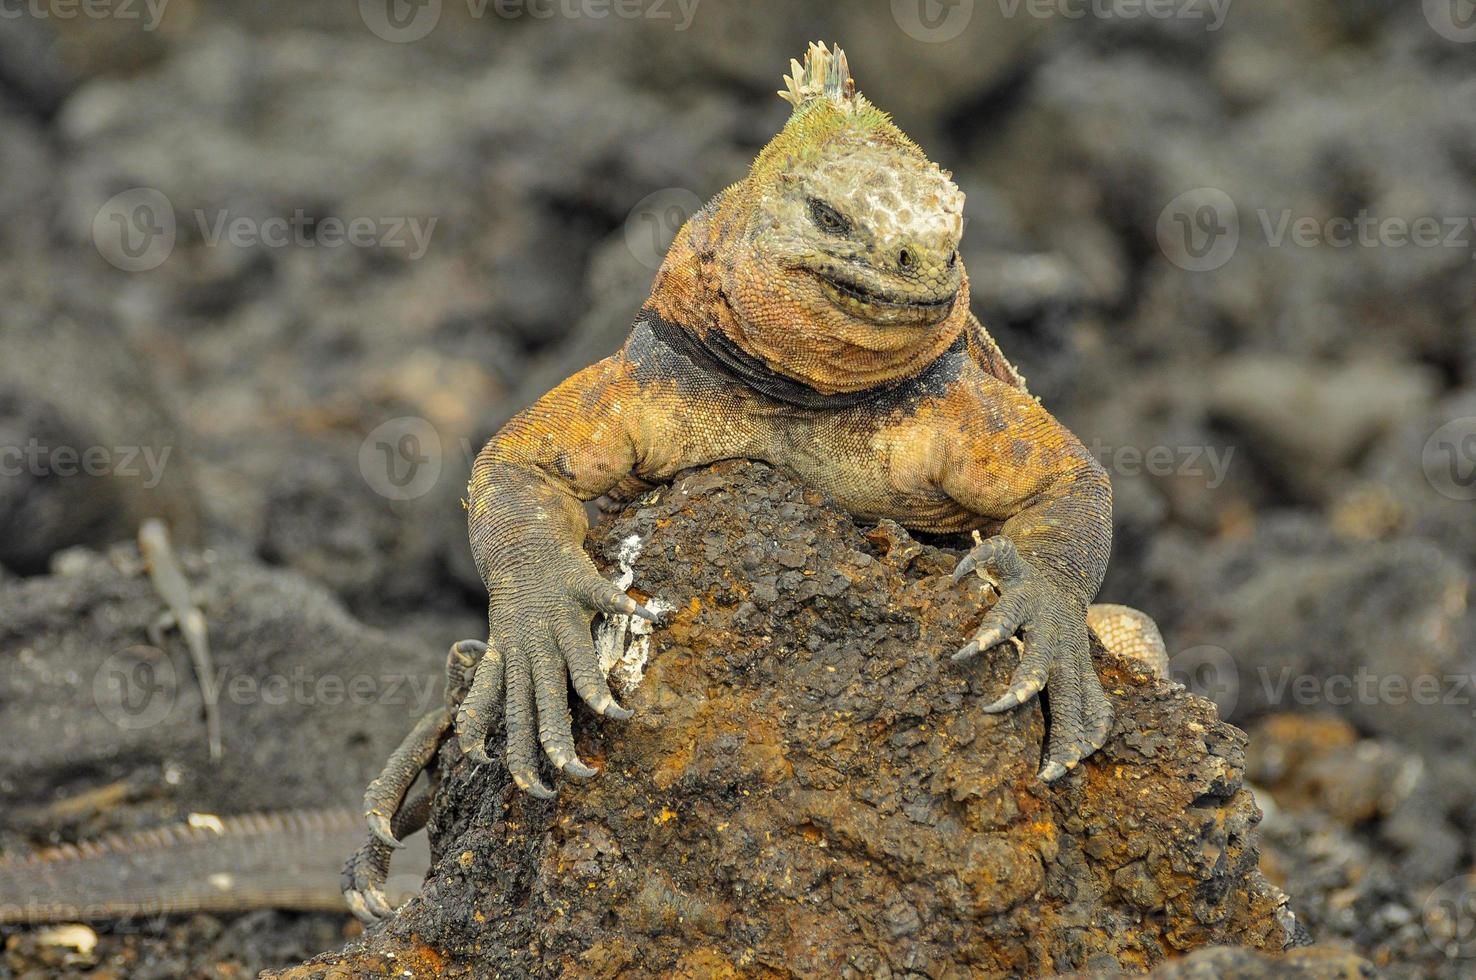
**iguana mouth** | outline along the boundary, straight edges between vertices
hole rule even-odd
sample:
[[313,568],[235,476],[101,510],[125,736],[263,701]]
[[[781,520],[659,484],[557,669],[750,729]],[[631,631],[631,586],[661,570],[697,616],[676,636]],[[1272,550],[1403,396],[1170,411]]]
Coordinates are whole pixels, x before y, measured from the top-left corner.
[[956,290],[944,296],[908,296],[876,290],[862,285],[852,280],[817,270],[810,270],[821,283],[832,302],[857,318],[886,323],[909,321],[921,325],[930,326],[945,319],[951,313],[957,294]]

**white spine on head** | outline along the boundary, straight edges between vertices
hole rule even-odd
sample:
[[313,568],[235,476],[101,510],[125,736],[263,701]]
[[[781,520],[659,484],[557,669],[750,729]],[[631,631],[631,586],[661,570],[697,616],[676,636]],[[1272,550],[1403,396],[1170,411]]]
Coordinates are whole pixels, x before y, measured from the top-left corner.
[[808,47],[803,65],[792,59],[790,64],[791,74],[784,76],[786,88],[776,94],[798,109],[811,100],[824,99],[849,112],[856,109],[856,86],[850,74],[846,55],[838,45],[830,49],[822,42],[812,42]]

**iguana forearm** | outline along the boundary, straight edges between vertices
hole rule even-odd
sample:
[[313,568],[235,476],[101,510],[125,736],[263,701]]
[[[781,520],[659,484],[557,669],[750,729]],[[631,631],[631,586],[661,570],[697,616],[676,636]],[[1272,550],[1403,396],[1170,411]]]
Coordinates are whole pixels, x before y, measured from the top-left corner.
[[[628,716],[610,695],[598,667],[588,628],[595,611],[656,617],[601,577],[581,548],[588,525],[583,504],[615,486],[636,464],[633,431],[619,408],[623,400],[636,401],[626,365],[611,359],[585,370],[513,420],[488,443],[476,460],[469,489],[469,535],[490,600],[489,630],[498,662],[505,665],[507,748],[509,766],[518,785],[538,796],[553,795],[537,776],[534,706],[540,719],[564,715],[568,710],[566,672],[580,695],[599,713]],[[589,776],[595,772],[578,759],[567,726],[536,724],[538,739],[554,765],[572,776]],[[463,744],[479,745],[491,718],[478,718],[463,731]]]

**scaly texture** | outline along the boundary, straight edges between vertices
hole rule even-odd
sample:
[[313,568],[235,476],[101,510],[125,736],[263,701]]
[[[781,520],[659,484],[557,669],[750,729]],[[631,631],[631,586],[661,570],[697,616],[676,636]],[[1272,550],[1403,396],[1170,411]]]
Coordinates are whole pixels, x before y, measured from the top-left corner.
[[640,590],[678,606],[650,637],[642,680],[621,690],[636,715],[627,723],[600,721],[581,710],[578,749],[605,771],[545,802],[517,791],[503,766],[475,766],[448,737],[438,753],[443,780],[429,822],[435,865],[420,896],[363,939],[286,976],[324,978],[384,974],[474,977],[1035,977],[1073,970],[1134,973],[1207,944],[1232,944],[1280,952],[1298,932],[1284,897],[1257,869],[1255,802],[1243,779],[1245,734],[1216,718],[1214,705],[1093,644],[1094,660],[1120,714],[1122,729],[1081,772],[1052,786],[1035,779],[1035,753],[1047,721],[1038,702],[999,716],[984,713],[985,699],[1011,676],[1013,651],[997,647],[962,665],[947,660],[960,632],[974,629],[989,601],[984,582],[949,582],[959,552],[924,544],[892,521],[865,528],[821,495],[763,464],[732,460],[682,476],[594,528],[588,545],[603,571],[629,567]]
[[[91,919],[111,919],[281,908],[341,911],[338,865],[342,852],[357,843],[360,818],[346,808],[249,814],[200,821],[50,848],[35,853],[0,857],[0,923],[27,923]],[[397,901],[416,889],[418,873],[397,881],[389,891]],[[417,869],[425,864],[423,857],[406,863]]]
[[679,231],[622,351],[576,374],[508,423],[479,453],[468,490],[472,550],[489,594],[489,651],[477,668],[475,709],[455,719],[461,749],[480,760],[493,709],[502,708],[507,765],[518,787],[547,799],[541,755],[566,776],[586,779],[595,773],[575,752],[568,687],[601,716],[629,717],[607,689],[589,630],[596,613],[656,616],[598,573],[582,547],[588,527],[584,502],[671,480],[681,470],[734,457],[765,461],[826,494],[858,518],[933,532],[976,532],[977,547],[957,566],[955,582],[973,571],[996,587],[998,599],[954,657],[963,660],[1015,639],[1022,655],[1011,682],[983,710],[1003,713],[1049,691],[1051,723],[1039,776],[1056,781],[1105,744],[1113,711],[1089,658],[1087,611],[1105,573],[1111,539],[1111,488],[1102,466],[1025,389],[1024,380],[969,311],[968,280],[958,254],[964,196],[951,179],[854,88],[843,52],[813,44],[782,93],[795,107],[788,124],[757,156],[746,179],[722,192]]

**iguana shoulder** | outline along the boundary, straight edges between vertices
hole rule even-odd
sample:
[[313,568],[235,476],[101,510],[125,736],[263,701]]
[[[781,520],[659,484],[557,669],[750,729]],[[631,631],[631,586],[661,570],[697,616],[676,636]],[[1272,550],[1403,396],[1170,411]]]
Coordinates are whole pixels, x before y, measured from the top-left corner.
[[1026,378],[1003,353],[991,335],[976,316],[970,312],[964,332],[967,353],[984,372],[1012,387],[1028,393]]

